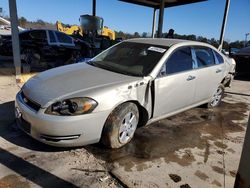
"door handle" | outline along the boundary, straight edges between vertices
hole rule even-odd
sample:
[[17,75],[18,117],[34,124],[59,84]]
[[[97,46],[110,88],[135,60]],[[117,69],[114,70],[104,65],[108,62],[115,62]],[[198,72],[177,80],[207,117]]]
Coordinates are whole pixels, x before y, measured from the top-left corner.
[[217,68],[216,73],[218,73],[222,72],[222,69],[218,69]]
[[189,75],[187,79],[187,81],[188,81],[192,80],[196,78],[195,76]]

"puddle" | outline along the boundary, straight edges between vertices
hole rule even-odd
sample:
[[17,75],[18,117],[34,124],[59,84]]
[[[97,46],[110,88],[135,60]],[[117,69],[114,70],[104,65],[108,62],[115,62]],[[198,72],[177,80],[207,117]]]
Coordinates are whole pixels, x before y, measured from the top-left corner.
[[215,180],[212,182],[212,185],[215,185],[219,187],[222,187],[222,185],[219,181]]
[[216,166],[212,166],[212,169],[216,172],[220,174],[224,174],[224,169],[220,167]]
[[134,138],[128,145],[116,150],[109,150],[95,145],[86,147],[86,149],[93,153],[96,157],[104,160],[109,163],[115,162],[124,167],[125,171],[130,171],[135,167],[137,171],[141,171],[150,167],[149,163],[144,163],[149,161],[154,162],[162,158],[166,163],[173,162],[180,164],[178,165],[187,166],[196,160],[193,155],[189,150],[185,150],[185,148],[197,148],[204,151],[204,162],[205,164],[209,157],[209,144],[208,140],[214,142],[218,149],[226,148],[228,146],[217,141],[221,139],[228,133],[239,132],[244,131],[244,127],[247,124],[235,123],[238,120],[242,120],[247,117],[245,114],[248,110],[248,106],[244,103],[229,104],[224,102],[221,106],[215,109],[195,108],[169,118],[161,120],[148,126],[140,128],[136,131]]
[[169,174],[169,177],[176,183],[181,181],[181,177],[179,175],[173,174]]
[[204,181],[208,179],[209,177],[204,173],[199,170],[198,169],[195,173],[196,176],[200,178],[200,179]]
[[181,188],[191,188],[188,184],[184,184],[179,187]]
[[9,174],[11,175],[8,175],[0,179],[0,188],[28,188],[30,187],[28,182],[24,179],[19,176],[18,176],[14,174]]

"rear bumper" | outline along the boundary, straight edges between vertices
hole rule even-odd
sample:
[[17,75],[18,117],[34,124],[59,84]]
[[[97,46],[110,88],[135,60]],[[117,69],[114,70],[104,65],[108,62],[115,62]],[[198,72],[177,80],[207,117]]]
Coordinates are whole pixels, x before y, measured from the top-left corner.
[[85,145],[99,142],[101,135],[103,126],[109,114],[109,111],[88,114],[76,116],[62,116],[48,115],[44,113],[44,109],[41,109],[37,112],[32,109],[22,102],[21,97],[17,94],[15,103],[17,123],[20,128],[29,135],[35,139],[39,141],[50,145],[62,147],[68,147],[81,146]]

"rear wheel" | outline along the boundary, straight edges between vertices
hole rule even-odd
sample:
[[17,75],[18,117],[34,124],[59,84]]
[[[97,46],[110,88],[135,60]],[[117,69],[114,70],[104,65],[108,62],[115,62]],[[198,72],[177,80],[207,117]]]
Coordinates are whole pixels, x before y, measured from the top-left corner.
[[130,142],[130,141],[133,137],[138,124],[139,118],[139,112],[137,106],[133,103],[124,103],[116,108],[109,116],[106,121],[103,131],[101,140],[104,145],[111,148],[119,148],[126,144]]
[[216,91],[215,92],[209,103],[206,105],[210,108],[216,107],[220,105],[223,97],[224,95],[224,89],[225,91],[223,84],[220,84]]

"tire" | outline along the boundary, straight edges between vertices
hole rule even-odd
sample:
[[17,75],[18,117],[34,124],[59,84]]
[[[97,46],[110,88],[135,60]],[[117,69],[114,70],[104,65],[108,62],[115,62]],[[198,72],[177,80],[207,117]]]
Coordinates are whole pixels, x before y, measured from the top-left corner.
[[133,103],[128,102],[130,103],[125,103],[121,105],[114,109],[112,113],[109,116],[106,121],[103,129],[101,141],[106,147],[113,148],[119,148],[130,142],[133,137],[139,121],[139,112],[137,106]]
[[223,84],[220,84],[218,87],[210,100],[210,101],[207,105],[208,108],[211,108],[219,106],[221,104],[222,98],[223,98],[225,89]]

